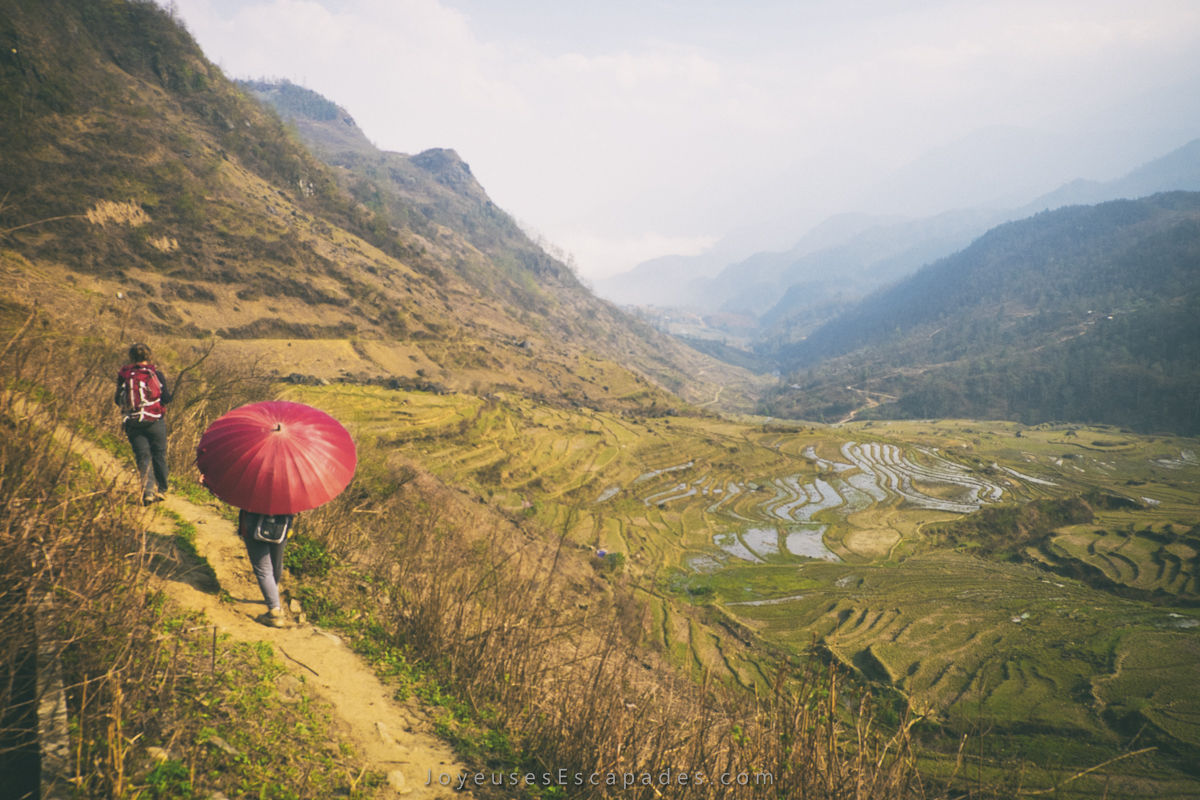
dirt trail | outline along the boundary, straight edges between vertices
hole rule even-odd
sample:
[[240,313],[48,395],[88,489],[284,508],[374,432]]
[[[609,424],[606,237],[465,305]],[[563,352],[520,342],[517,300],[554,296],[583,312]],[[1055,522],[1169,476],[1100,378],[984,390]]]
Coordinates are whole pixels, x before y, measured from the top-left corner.
[[718,386],[712,400],[699,404],[695,407],[700,408],[717,403],[725,387],[723,384]]
[[865,398],[865,405],[855,409],[847,415],[833,423],[835,425],[841,425],[853,421],[859,412],[877,407],[882,404],[871,395],[883,398],[885,402],[896,402],[899,398],[879,393],[873,393],[858,389],[852,386],[847,386],[846,389],[852,391],[857,392]]
[[[177,496],[170,496],[161,504],[197,527],[197,548],[213,567],[220,586],[234,601],[221,603],[217,595],[202,591],[181,578],[165,580],[166,592],[182,606],[203,611],[219,631],[238,641],[270,642],[292,675],[301,680],[332,707],[335,729],[351,743],[362,767],[388,775],[388,782],[379,791],[378,797],[434,798],[470,796],[470,792],[452,792],[437,783],[440,774],[455,776],[466,769],[455,760],[451,747],[430,733],[429,717],[415,699],[402,703],[392,700],[392,692],[379,681],[372,668],[362,662],[337,635],[305,623],[282,629],[267,628],[253,618],[267,610],[253,577],[245,548],[232,523],[219,515],[212,507],[198,506]],[[77,438],[70,444],[102,473],[127,475],[126,484],[133,490],[130,471],[108,453]],[[172,521],[150,508],[145,512],[148,530],[171,533]]]

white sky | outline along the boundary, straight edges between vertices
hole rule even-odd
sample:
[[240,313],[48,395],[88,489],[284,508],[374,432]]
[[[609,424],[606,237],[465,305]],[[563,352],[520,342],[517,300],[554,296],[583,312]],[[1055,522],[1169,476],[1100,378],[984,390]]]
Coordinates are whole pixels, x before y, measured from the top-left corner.
[[922,154],[990,125],[1067,130],[1109,107],[1200,74],[1200,4],[1194,0],[692,0],[174,0],[179,13],[208,55],[232,77],[283,77],[313,89],[347,109],[373,142],[385,149],[413,154],[429,147],[454,147],[499,206],[575,255],[584,274],[599,279],[657,255],[698,252],[732,230],[771,217],[846,210],[865,187]]

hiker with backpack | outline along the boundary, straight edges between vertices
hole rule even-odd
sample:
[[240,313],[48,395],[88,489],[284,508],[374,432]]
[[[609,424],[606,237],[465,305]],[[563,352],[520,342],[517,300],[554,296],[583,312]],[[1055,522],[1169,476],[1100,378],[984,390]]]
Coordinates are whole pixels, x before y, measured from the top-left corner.
[[151,362],[151,349],[146,345],[138,342],[129,348],[130,363],[122,367],[118,374],[115,401],[124,416],[123,427],[133,450],[138,471],[141,478],[142,502],[146,505],[161,500],[168,488],[167,433],[164,417],[166,405],[170,403],[172,395],[162,371]]
[[261,592],[269,610],[258,618],[264,625],[277,628],[286,627],[287,623],[280,601],[279,584],[282,577],[283,559],[287,536],[296,515],[275,515],[261,514],[239,510],[238,531],[244,540],[252,567]]

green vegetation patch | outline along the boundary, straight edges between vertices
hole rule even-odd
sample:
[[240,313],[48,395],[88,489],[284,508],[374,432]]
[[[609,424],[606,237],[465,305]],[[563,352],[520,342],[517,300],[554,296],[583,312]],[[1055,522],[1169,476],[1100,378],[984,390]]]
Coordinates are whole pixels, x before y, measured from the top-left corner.
[[1165,736],[1168,744],[1173,740],[1191,747],[1200,747],[1200,695],[1196,691],[1200,676],[1200,618],[1194,615],[1164,614],[1159,627],[1176,628],[1176,631],[1139,631],[1124,638],[1116,654],[1115,670],[1111,676],[1097,682],[1096,694],[1107,704],[1107,713],[1121,730],[1134,732],[1147,722]]
[[139,740],[127,758],[142,765],[130,778],[128,791],[147,791],[152,798],[200,798],[219,791],[231,796],[249,796],[287,800],[333,796],[366,797],[382,782],[382,775],[362,775],[349,748],[330,749],[325,746],[335,735],[330,726],[328,710],[306,690],[303,679],[290,675],[267,643],[231,642],[227,634],[218,636],[202,617],[186,615],[165,619],[162,631],[172,647],[159,649],[161,679],[176,688],[166,704],[156,709],[159,718],[152,734]]

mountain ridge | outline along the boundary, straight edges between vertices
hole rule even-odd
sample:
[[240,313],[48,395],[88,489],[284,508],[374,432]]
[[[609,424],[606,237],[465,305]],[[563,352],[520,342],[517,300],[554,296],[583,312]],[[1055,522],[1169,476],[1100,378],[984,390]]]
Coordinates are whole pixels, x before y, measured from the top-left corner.
[[[522,231],[514,219],[494,205],[455,150],[436,148],[412,155],[381,151],[372,144],[343,109],[310,90],[285,82],[242,81],[242,85],[277,111],[331,168],[347,191],[397,228],[428,232],[431,225],[455,229],[493,263],[490,269],[471,258],[455,258],[451,263],[456,275],[485,295],[533,310],[565,336],[576,336],[582,319],[591,330],[584,333],[588,346],[618,362],[628,362],[645,375],[673,391],[688,385],[682,374],[722,373],[724,366],[659,333],[592,294],[565,264],[551,257]],[[734,404],[750,405],[737,399],[739,391],[755,392],[756,380],[736,368],[721,377],[733,390]],[[606,345],[606,336],[595,335],[598,329],[639,331],[638,338],[653,340],[653,350],[623,335],[620,344]],[[671,359],[690,366],[669,374],[663,367]],[[700,400],[708,389],[694,395],[683,389],[690,399]]]
[[[376,185],[316,160],[273,111],[246,96],[206,59],[187,33],[153,3],[79,4],[53,0],[35,5],[7,2],[0,23],[0,94],[21,113],[0,119],[0,153],[5,154],[0,222],[8,299],[27,305],[39,300],[60,318],[128,328],[168,341],[219,336],[225,349],[285,377],[292,373],[323,380],[394,380],[466,391],[502,387],[562,403],[679,409],[671,391],[704,403],[723,385],[723,400],[749,409],[757,378],[690,350],[591,296],[569,269],[536,246],[492,203],[454,151],[432,151],[404,163],[409,201],[390,207]],[[341,126],[344,141],[359,148],[365,140],[349,116],[310,97],[313,113]]]
[[[1123,176],[1104,182],[1076,179],[1018,207],[1004,208],[965,207],[928,216],[892,219],[897,243],[891,252],[878,258],[879,280],[853,281],[842,288],[845,295],[852,298],[962,248],[993,226],[1060,206],[1145,196],[1168,190],[1200,191],[1200,138],[1135,167]],[[814,270],[825,274],[838,268],[843,255],[865,244],[854,239],[865,233],[865,228],[828,243],[830,262],[822,266],[817,259],[798,263],[814,251],[795,252],[810,234],[805,234],[790,251],[764,251],[728,264],[717,277],[686,280],[682,274],[684,261],[675,265],[676,275],[666,284],[687,287],[673,298],[660,297],[657,304],[754,313],[762,319],[760,336],[769,341],[755,347],[759,355],[769,357],[774,342],[792,342],[812,329],[807,321],[794,331],[780,325],[788,316],[799,315],[809,320],[817,306],[826,305],[828,296],[838,293],[819,287],[817,301],[807,307],[802,296],[816,289],[807,273]],[[958,228],[924,242],[911,241],[913,227],[956,219],[962,220]],[[652,266],[649,261],[634,273],[609,279],[609,284],[623,283],[627,294],[634,292],[635,280],[654,280]],[[816,230],[848,215],[835,215],[812,230]],[[799,274],[791,281],[786,273],[795,264]],[[870,266],[858,265],[861,274],[870,275]],[[881,228],[887,227],[883,216],[878,223]],[[879,263],[894,258],[891,265]]]

